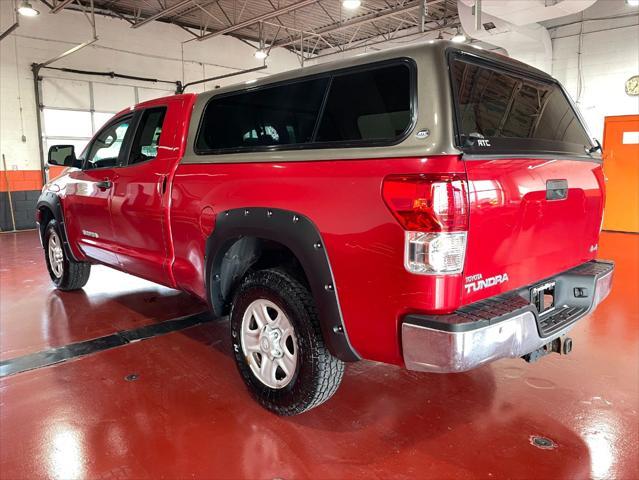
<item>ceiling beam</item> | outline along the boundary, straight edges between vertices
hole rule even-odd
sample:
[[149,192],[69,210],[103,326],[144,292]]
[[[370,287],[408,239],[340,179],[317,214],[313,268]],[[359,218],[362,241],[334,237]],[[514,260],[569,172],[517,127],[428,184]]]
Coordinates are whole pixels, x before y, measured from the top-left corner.
[[302,0],[289,5],[247,20],[230,26],[226,28],[204,35],[197,39],[201,41],[221,35],[228,34],[247,27],[259,22],[271,19],[309,5],[317,3],[320,0]]
[[193,2],[193,0],[183,0],[169,7],[159,11],[151,16],[144,19],[131,25],[131,28],[138,28],[150,22],[158,19],[168,15]]
[[69,4],[73,2],[75,0],[63,0],[54,5],[55,6],[51,9],[51,13],[57,13],[63,9]]
[[[333,50],[327,53],[321,53],[311,59],[317,59],[349,51],[386,43],[390,41],[404,39],[414,37],[419,35],[423,36],[432,32],[432,33],[440,31],[442,28],[436,21],[431,21],[426,24],[424,31],[422,32],[418,25],[405,29],[405,33],[401,35],[397,34],[389,38],[379,39],[381,36],[370,37],[365,39],[359,40],[355,43],[351,45],[342,45],[342,48]],[[445,28],[452,29],[461,25],[458,21],[453,21]],[[451,15],[445,19],[456,20],[456,15]],[[426,28],[430,23],[434,23],[435,25],[432,29]],[[411,32],[409,28],[416,28],[417,31]],[[454,34],[449,34],[451,38]],[[323,49],[327,51],[331,49]]]
[[[342,22],[331,25],[312,31],[312,33],[321,35],[347,29],[355,26],[359,26],[391,17],[399,13],[406,12],[420,8],[421,0],[413,0],[404,4],[380,11],[373,12]],[[297,43],[297,40],[283,40],[274,44],[275,47],[285,47]],[[445,0],[435,0],[428,3],[429,6],[443,2]]]
[[178,19],[182,17],[190,14],[199,9],[205,8],[213,4],[218,3],[218,0],[210,0],[204,1],[200,0],[199,2],[194,4],[194,5],[189,7],[175,15],[172,19],[174,22]]

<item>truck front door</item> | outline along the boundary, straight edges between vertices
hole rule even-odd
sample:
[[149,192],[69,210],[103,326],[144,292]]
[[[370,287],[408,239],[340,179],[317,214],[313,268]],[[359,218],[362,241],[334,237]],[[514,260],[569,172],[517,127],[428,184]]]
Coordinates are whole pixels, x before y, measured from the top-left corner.
[[125,154],[131,135],[134,116],[129,114],[110,121],[94,138],[85,151],[82,169],[69,173],[70,180],[67,186],[63,203],[66,227],[71,239],[77,239],[77,246],[87,257],[105,264],[119,268],[119,264],[115,249],[116,242],[110,214],[110,205],[113,189],[118,181],[118,167],[125,159]]

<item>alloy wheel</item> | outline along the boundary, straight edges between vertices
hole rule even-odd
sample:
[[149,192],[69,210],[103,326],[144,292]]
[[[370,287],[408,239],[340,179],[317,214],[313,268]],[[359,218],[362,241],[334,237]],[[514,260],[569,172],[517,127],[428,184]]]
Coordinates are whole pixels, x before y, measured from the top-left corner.
[[51,269],[56,278],[62,278],[64,271],[64,254],[60,238],[56,232],[52,230],[50,233],[48,243],[48,256]]
[[257,299],[248,306],[243,315],[240,338],[242,350],[245,358],[254,375],[265,385],[274,389],[281,389],[288,385],[292,380],[295,374],[298,360],[298,344],[294,329],[292,324],[284,312],[274,303],[265,299]]

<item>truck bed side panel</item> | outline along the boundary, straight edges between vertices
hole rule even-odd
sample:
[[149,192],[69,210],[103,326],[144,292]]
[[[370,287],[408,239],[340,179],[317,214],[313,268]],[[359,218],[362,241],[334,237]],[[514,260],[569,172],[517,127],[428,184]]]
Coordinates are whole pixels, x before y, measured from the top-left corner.
[[402,364],[398,335],[400,316],[410,312],[451,312],[459,306],[462,281],[462,275],[445,277],[412,275],[403,268],[404,232],[383,202],[381,192],[383,178],[388,174],[436,172],[464,172],[464,164],[455,156],[339,161],[233,164],[181,164],[176,171],[172,194],[171,218],[175,252],[174,275],[179,286],[204,298],[204,250],[208,232],[202,227],[211,211],[218,213],[229,209],[253,207],[267,207],[295,211],[311,219],[322,234],[335,280],[344,322],[352,344],[362,357],[397,364]]

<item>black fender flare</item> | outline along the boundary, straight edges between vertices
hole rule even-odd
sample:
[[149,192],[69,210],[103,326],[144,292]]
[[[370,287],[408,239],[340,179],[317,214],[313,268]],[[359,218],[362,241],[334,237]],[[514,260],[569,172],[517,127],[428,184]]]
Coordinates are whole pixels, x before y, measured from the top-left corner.
[[310,219],[296,212],[281,209],[255,207],[222,211],[217,216],[214,231],[207,240],[205,277],[208,301],[211,308],[218,317],[227,313],[233,289],[238,281],[259,258],[259,240],[266,240],[279,243],[291,251],[303,269],[310,286],[318,311],[323,338],[331,353],[342,361],[355,361],[361,358],[350,343],[343,320],[336,287],[329,260],[321,235],[316,227]]
[[[53,192],[48,191],[44,191],[38,199],[36,206],[36,211],[45,208],[52,212],[53,216],[60,226],[62,240],[66,255],[75,261],[79,261],[72,252],[68,240],[61,201],[60,197]],[[44,244],[44,229],[47,225],[39,225],[39,232],[41,243]]]

